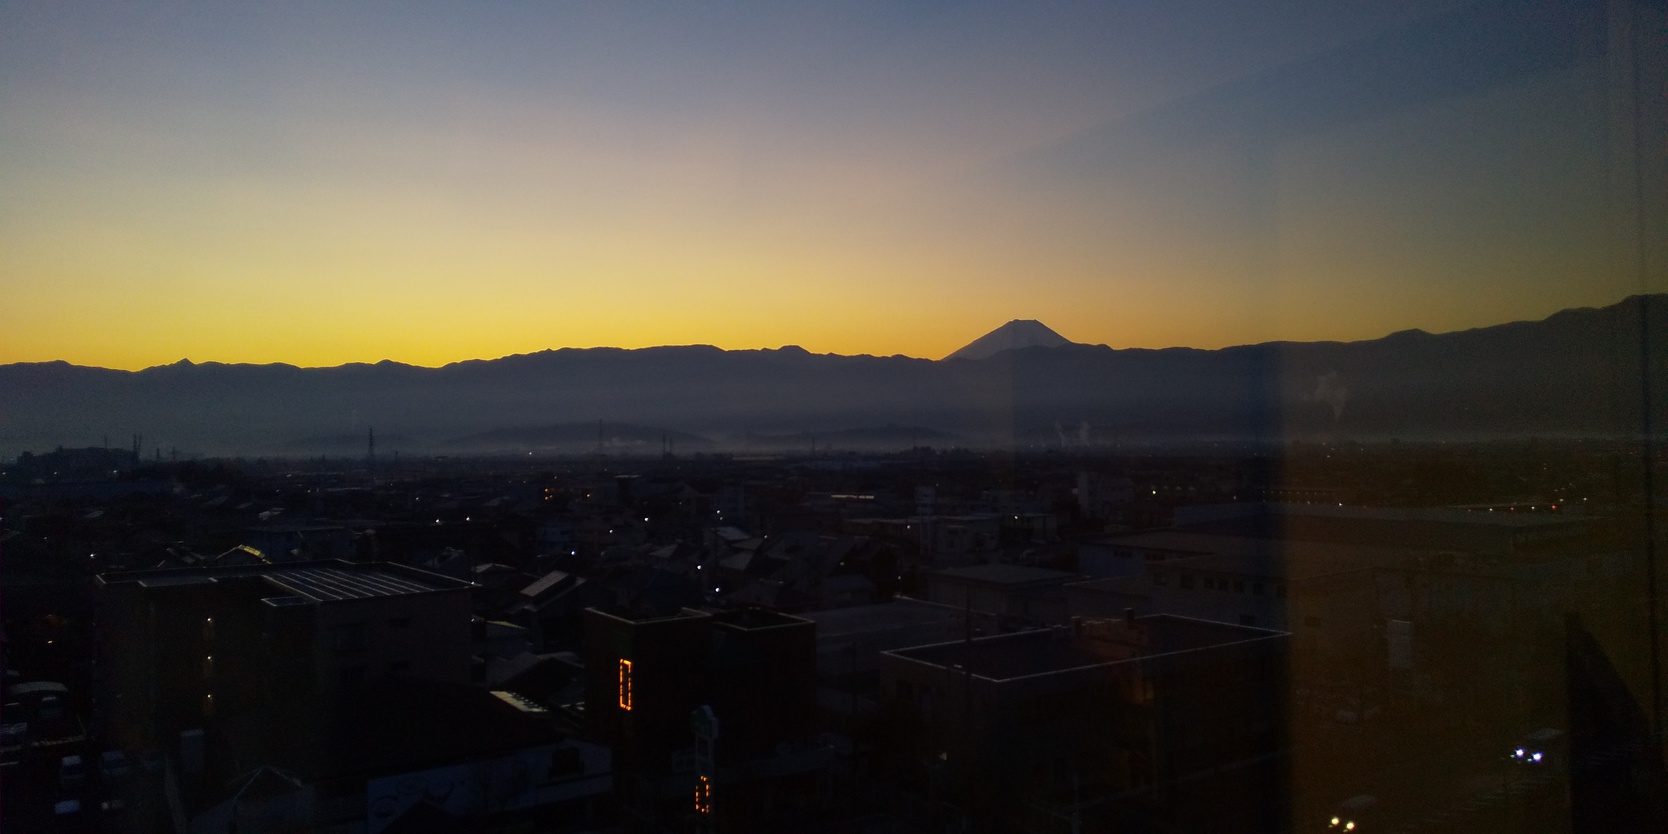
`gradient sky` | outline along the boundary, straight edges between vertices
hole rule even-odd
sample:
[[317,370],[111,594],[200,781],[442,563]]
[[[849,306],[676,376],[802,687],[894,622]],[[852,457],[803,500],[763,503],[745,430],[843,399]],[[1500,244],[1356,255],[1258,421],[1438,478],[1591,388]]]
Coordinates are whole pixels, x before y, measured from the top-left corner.
[[385,359],[428,365],[569,346],[689,344],[939,357],[1011,318],[1038,318],[1073,340],[1118,346],[1219,346],[1276,339],[1364,339],[1415,326],[1436,332],[1530,318],[1664,288],[1639,278],[1627,140],[1618,139],[1618,68],[1604,53],[1602,4],[1524,20],[1457,2],[935,3],[117,3],[11,1],[0,10],[0,362],[57,360],[128,369],[180,360],[328,365]]

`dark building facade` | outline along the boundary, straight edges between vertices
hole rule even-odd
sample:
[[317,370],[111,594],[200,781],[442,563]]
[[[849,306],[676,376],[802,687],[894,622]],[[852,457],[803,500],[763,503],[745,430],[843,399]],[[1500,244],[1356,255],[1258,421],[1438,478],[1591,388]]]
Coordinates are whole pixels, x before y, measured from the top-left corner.
[[1166,615],[1076,621],[1070,626],[883,652],[880,677],[894,727],[889,754],[894,777],[931,804],[931,818],[983,831],[1170,830],[1275,830],[1290,816],[1279,806],[1287,745],[1285,691],[1288,636],[1281,632]]
[[586,611],[586,721],[591,739],[613,747],[617,792],[625,822],[647,828],[655,825],[713,830],[754,830],[782,819],[803,819],[826,810],[829,795],[828,770],[834,754],[816,738],[814,623],[758,608],[708,612],[685,609],[672,616],[636,617],[593,609]]
[[470,679],[470,584],[400,565],[349,563],[335,560],[218,568],[188,568],[107,573],[97,577],[100,657],[102,662],[105,732],[125,749],[167,749],[182,731],[210,727],[221,719],[389,674],[466,684]]

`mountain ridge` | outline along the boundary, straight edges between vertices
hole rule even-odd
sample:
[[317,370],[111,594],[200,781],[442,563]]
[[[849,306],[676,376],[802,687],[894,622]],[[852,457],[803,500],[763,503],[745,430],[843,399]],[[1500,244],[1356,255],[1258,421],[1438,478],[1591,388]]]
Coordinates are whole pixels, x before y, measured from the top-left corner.
[[[690,349],[722,354],[763,353],[852,358],[907,359],[925,362],[943,362],[973,343],[937,360],[900,354],[858,354],[814,353],[794,343],[774,348],[722,348],[706,343],[646,346],[634,348],[602,345],[584,347],[570,346],[507,354],[488,358],[480,357],[456,360],[438,365],[420,365],[389,359],[347,362],[334,365],[300,365],[284,362],[227,362],[216,360],[194,361],[188,358],[137,369],[110,368],[98,365],[82,365],[59,359],[0,363],[0,369],[49,366],[134,374],[166,368],[187,367],[285,368],[299,370],[329,370],[347,368],[397,368],[434,371],[454,367],[553,354],[581,354],[589,352],[630,353],[645,351],[673,351]],[[1103,343],[1072,342],[1061,337],[1063,345],[1119,351],[1189,351],[1214,352],[1282,345],[1355,345],[1407,337],[1444,337],[1522,325],[1533,325],[1568,316],[1600,312],[1639,303],[1643,298],[1658,303],[1668,303],[1668,293],[1630,295],[1614,304],[1598,307],[1573,307],[1555,311],[1540,319],[1523,319],[1435,333],[1419,328],[1407,328],[1376,337],[1350,340],[1275,340],[1226,345],[1210,348],[1183,345],[1113,348]],[[1036,320],[1015,319],[986,334],[991,335],[1012,324],[1023,322],[1043,324]]]
[[376,427],[378,435],[411,437],[414,450],[502,429],[604,421],[698,434],[722,447],[728,438],[838,431],[857,426],[905,425],[946,432],[976,444],[1023,444],[1055,435],[1054,423],[1089,424],[1096,443],[1146,436],[1256,438],[1310,436],[1411,437],[1470,432],[1612,434],[1638,430],[1645,367],[1659,414],[1668,403],[1668,295],[1636,296],[1609,307],[1565,310],[1542,319],[1439,334],[1405,331],[1357,342],[1269,342],[1220,348],[1115,348],[1077,343],[1000,350],[982,359],[933,360],[902,356],[816,354],[800,349],[723,350],[710,346],[562,349],[428,367],[386,362],[307,368],[284,364],[177,363],[130,372],[55,362],[0,364],[0,456],[141,433],[166,446],[208,454],[234,453]]

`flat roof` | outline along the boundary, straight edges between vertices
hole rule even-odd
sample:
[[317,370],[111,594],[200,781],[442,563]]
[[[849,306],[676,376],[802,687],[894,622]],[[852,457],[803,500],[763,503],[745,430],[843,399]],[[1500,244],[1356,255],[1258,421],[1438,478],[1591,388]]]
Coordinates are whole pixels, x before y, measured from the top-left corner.
[[1514,512],[1504,511],[1496,512],[1458,507],[1389,507],[1271,502],[1243,502],[1234,504],[1202,505],[1190,507],[1181,516],[1194,518],[1198,522],[1255,517],[1310,517],[1380,521],[1429,522],[1486,527],[1537,527],[1579,524],[1589,521],[1588,517],[1550,513]]
[[[1166,530],[1122,536],[1103,544],[1107,546],[1157,550],[1177,554],[1176,558],[1151,563],[1153,567],[1294,580],[1310,579],[1370,568],[1398,569],[1418,564],[1417,559],[1438,554],[1474,555],[1469,551],[1425,546],[1391,546],[1332,541],[1263,538],[1246,535]],[[1472,566],[1470,572],[1484,572],[1484,567]]]
[[1037,583],[1051,581],[1062,583],[1081,576],[1070,572],[1020,565],[996,563],[945,569],[932,572],[928,577],[942,577],[1005,585]]
[[1577,524],[1589,521],[1587,517],[1556,514],[1476,511],[1455,507],[1417,508],[1400,508],[1298,504],[1279,504],[1276,511],[1283,515],[1392,521],[1415,521],[1498,527],[1532,527]]
[[1145,634],[1145,645],[1138,647],[1133,644],[1093,637],[1094,623],[1103,622],[1118,627],[1120,620],[1087,620],[1083,636],[1064,628],[1040,629],[963,641],[955,641],[884,652],[899,657],[944,668],[961,670],[963,662],[969,662],[974,677],[1000,681],[1086,668],[1252,641],[1286,638],[1285,632],[1159,613],[1137,618],[1136,625]]
[[1230,557],[1218,563],[1225,565],[1235,559],[1245,566],[1260,565],[1263,569],[1284,571],[1273,575],[1329,573],[1377,564],[1397,564],[1417,556],[1438,552],[1436,548],[1369,545],[1341,542],[1261,538],[1248,535],[1162,530],[1123,536],[1104,544],[1111,546],[1159,550],[1199,557]]
[[252,533],[287,534],[313,532],[344,532],[348,530],[346,526],[335,524],[323,524],[303,522],[276,522],[267,524],[253,525],[241,528],[239,532]]
[[521,590],[519,594],[529,597],[537,597],[569,577],[569,573],[559,570],[552,570]]
[[386,571],[370,570],[347,570],[331,567],[302,567],[298,568],[282,568],[268,572],[263,576],[270,582],[298,594],[320,601],[331,601],[403,595],[440,590],[438,586]]
[[791,626],[808,625],[812,622],[795,616],[763,608],[748,607],[711,612],[712,621],[716,624],[720,624],[736,628],[749,630]]
[[950,621],[960,621],[965,615],[963,609],[906,598],[897,598],[890,602],[805,612],[799,616],[816,623],[819,638],[827,638],[870,633]]
[[470,583],[396,563],[356,563],[339,560],[319,560],[303,562],[226,566],[207,566],[112,572],[98,575],[100,586],[131,584],[147,589],[208,585],[224,582],[260,580],[294,596],[317,602],[327,602],[436,592],[470,588]]
[[1130,575],[1094,579],[1067,584],[1068,589],[1081,589],[1098,592],[1107,592],[1146,599],[1150,595],[1146,576]]
[[208,576],[189,576],[165,575],[139,579],[138,583],[141,587],[150,588],[213,584],[215,578]]
[[706,619],[710,617],[710,613],[685,607],[671,614],[651,613],[643,613],[612,605],[598,605],[585,608],[586,612],[622,622],[634,624],[666,622],[670,621]]

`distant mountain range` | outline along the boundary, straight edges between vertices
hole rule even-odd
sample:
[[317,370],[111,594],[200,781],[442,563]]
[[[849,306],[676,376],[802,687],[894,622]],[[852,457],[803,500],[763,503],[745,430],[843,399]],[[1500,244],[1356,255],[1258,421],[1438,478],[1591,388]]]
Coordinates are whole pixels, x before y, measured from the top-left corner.
[[566,349],[425,368],[388,362],[305,369],[287,365],[172,364],[131,373],[55,362],[0,365],[0,456],[64,446],[127,445],[133,434],[142,433],[147,458],[155,446],[191,454],[297,455],[359,451],[368,426],[376,428],[378,451],[443,454],[525,450],[657,453],[726,449],[808,449],[814,435],[820,448],[906,448],[910,445],[1095,446],[1120,442],[1316,438],[1450,438],[1513,435],[1621,436],[1638,434],[1647,412],[1668,423],[1668,295],[1636,296],[1609,307],[1566,310],[1544,319],[1436,335],[1414,330],[1361,342],[1270,343],[1221,349],[1122,349],[1071,343],[1038,322],[1013,321],[942,360],[809,353],[799,348],[727,351],[708,346]]

